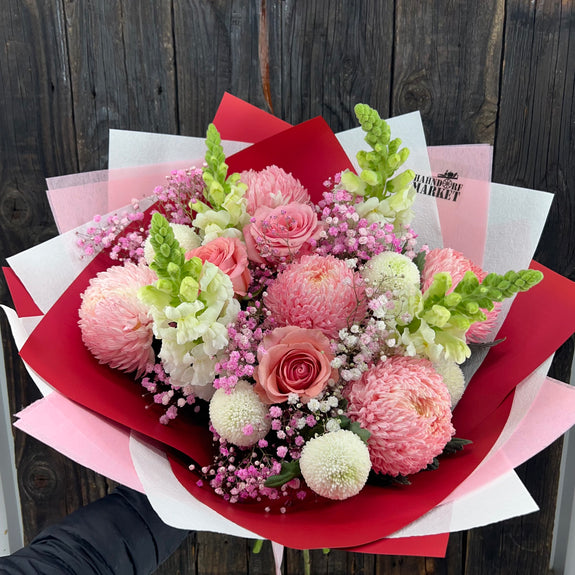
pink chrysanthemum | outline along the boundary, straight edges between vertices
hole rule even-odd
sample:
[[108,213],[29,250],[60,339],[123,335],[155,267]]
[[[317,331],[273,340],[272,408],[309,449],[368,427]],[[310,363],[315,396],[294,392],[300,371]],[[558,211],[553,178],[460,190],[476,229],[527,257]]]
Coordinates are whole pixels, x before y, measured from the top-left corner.
[[339,330],[348,327],[361,320],[365,315],[367,306],[364,286],[361,277],[348,267],[345,262],[332,256],[306,255],[298,261],[289,265],[268,288],[264,301],[279,326],[289,325],[322,331],[327,337],[336,338]]
[[113,368],[128,372],[136,371],[138,377],[143,374],[147,363],[154,360],[154,353],[152,347],[152,321],[147,308],[138,298],[137,293],[141,287],[152,283],[157,279],[153,271],[143,264],[137,265],[128,262],[123,266],[114,266],[92,278],[89,286],[82,296],[82,304],[79,310],[79,325],[81,329],[83,342],[90,351],[99,361]]
[[262,206],[274,208],[294,202],[305,203],[309,203],[310,199],[309,194],[305,187],[294,177],[277,166],[273,165],[259,171],[249,170],[241,173],[241,181],[248,186],[245,196],[247,200],[247,211],[250,215],[254,215],[257,209]]
[[361,379],[348,385],[345,393],[348,400],[348,416],[370,432],[368,446],[374,471],[392,476],[413,474],[423,469],[441,453],[455,431],[451,424],[450,395],[441,377],[428,359],[397,356],[393,356],[365,372]]
[[[434,275],[440,272],[448,272],[452,277],[453,289],[463,277],[467,271],[472,271],[478,278],[481,283],[488,274],[461,253],[450,248],[432,249],[426,256],[424,269],[422,274],[423,292],[430,286]],[[486,320],[472,324],[466,334],[466,338],[468,342],[485,342],[493,338],[493,332],[501,306],[500,302],[495,304],[493,311],[485,311],[486,316]]]

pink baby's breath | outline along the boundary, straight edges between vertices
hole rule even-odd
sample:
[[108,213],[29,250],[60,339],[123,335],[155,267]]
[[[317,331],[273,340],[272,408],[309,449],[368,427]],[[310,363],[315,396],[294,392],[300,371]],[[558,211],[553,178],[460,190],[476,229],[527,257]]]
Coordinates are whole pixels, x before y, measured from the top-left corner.
[[166,186],[158,186],[154,192],[159,201],[160,212],[164,213],[170,223],[183,224],[191,224],[193,217],[193,208],[189,205],[203,199],[203,191],[205,186],[202,176],[202,170],[197,168],[193,168],[185,170],[175,170],[167,178]]

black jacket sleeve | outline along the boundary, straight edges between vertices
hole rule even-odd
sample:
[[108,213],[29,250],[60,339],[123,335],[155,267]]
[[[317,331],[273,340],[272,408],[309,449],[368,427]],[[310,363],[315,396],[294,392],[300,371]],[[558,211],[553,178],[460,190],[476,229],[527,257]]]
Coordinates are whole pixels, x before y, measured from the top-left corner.
[[152,573],[181,543],[189,532],[167,526],[159,518],[144,495],[124,487],[119,487],[113,493],[71,514],[60,523],[49,527],[42,532],[26,547],[7,557],[0,558],[0,575],[146,575]]

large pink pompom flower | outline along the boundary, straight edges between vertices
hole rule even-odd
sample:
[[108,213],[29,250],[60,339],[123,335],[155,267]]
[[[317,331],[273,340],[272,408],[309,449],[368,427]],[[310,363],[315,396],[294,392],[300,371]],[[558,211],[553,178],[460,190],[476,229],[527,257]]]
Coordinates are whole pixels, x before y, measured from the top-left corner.
[[345,262],[332,256],[306,255],[298,261],[289,265],[268,288],[264,302],[279,326],[291,325],[311,329],[318,329],[331,338],[336,338],[340,329],[351,326],[365,317],[367,302],[363,281],[359,275],[349,268]]
[[[451,276],[453,284],[452,290],[463,277],[467,271],[472,271],[478,278],[480,282],[489,274],[475,264],[461,253],[450,248],[432,249],[426,256],[424,269],[422,275],[423,291],[427,290],[430,285],[435,274],[441,272],[448,272]],[[497,317],[501,308],[501,303],[495,303],[493,311],[484,311],[486,315],[486,320],[472,324],[466,334],[466,338],[467,342],[485,342],[493,338]]]
[[99,361],[113,368],[128,372],[135,371],[138,378],[145,370],[146,364],[154,360],[152,324],[152,319],[148,312],[148,308],[139,299],[137,295],[140,288],[153,283],[157,278],[154,272],[143,264],[138,265],[128,262],[121,266],[114,266],[99,274],[90,281],[90,285],[82,295],[82,302],[79,312],[79,324],[84,344]]
[[240,180],[248,186],[245,196],[247,200],[247,213],[253,216],[258,208],[264,206],[275,208],[292,202],[305,203],[310,203],[310,197],[308,192],[304,186],[294,177],[277,166],[273,165],[259,171],[252,170],[241,172]]
[[348,416],[371,433],[368,443],[373,471],[394,476],[414,474],[428,466],[442,451],[455,432],[451,422],[450,395],[441,377],[435,370],[431,362],[424,358],[394,356],[367,370],[360,380],[352,382],[346,387],[345,394],[348,400]]

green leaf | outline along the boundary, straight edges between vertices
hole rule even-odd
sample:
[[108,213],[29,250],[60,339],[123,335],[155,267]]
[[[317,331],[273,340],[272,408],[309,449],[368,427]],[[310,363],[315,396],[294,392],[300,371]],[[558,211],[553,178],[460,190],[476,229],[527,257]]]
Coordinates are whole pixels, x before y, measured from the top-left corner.
[[412,261],[417,267],[421,275],[423,272],[423,270],[425,266],[426,253],[424,251],[420,251],[415,257]]
[[443,454],[452,454],[463,450],[465,446],[474,443],[470,440],[453,437],[446,445],[443,450]]
[[407,327],[410,333],[415,333],[420,328],[421,324],[421,319],[417,317],[415,317],[410,323]]
[[366,429],[361,427],[359,423],[353,420],[349,426],[349,430],[355,434],[367,445],[368,440],[371,435],[370,431]]
[[408,486],[412,484],[407,477],[401,475],[395,476],[386,475],[377,473],[372,470],[369,474],[368,478],[367,483],[371,485],[386,487],[395,485]]
[[296,461],[289,462],[282,462],[280,473],[269,477],[264,484],[266,487],[277,488],[297,477],[301,476],[299,461]]
[[350,429],[350,426],[352,422],[348,417],[344,415],[339,415],[338,418],[340,422],[340,428],[343,429]]

